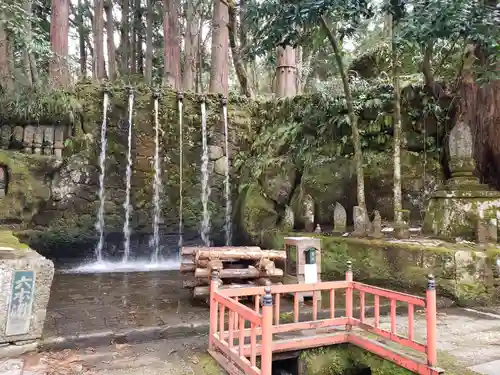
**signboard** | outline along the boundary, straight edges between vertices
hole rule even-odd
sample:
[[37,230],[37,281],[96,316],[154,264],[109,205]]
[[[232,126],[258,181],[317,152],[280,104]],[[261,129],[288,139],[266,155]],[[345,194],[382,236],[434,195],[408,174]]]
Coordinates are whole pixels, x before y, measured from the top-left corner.
[[7,318],[6,329],[5,335],[10,336],[26,334],[29,333],[35,289],[35,271],[14,271],[12,280],[11,293]]
[[305,264],[304,267],[304,280],[305,284],[313,284],[318,282],[317,273],[317,264],[315,263],[313,264]]

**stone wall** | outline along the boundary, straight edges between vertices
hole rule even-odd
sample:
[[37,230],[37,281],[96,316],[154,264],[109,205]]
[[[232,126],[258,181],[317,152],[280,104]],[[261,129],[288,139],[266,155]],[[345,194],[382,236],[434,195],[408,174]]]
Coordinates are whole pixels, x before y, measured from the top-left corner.
[[[100,150],[100,130],[102,122],[103,90],[91,84],[79,86],[75,94],[82,102],[81,122],[75,129],[76,136],[72,139],[65,151],[66,155],[62,163],[50,177],[50,195],[29,224],[31,228],[44,230],[49,227],[49,232],[24,234],[40,246],[65,248],[75,242],[82,242],[82,248],[95,241],[95,224],[98,205],[98,157]],[[131,202],[133,209],[131,220],[131,228],[135,237],[152,233],[154,161],[154,104],[151,90],[146,87],[135,87],[132,146],[132,159]],[[122,87],[111,87],[110,92],[110,102],[107,120],[107,133],[105,231],[112,236],[121,233],[124,220],[125,182],[128,124],[127,91]],[[179,135],[178,102],[174,92],[164,89],[159,100],[159,122],[161,133],[161,173],[163,188],[161,195],[162,220],[161,233],[177,233],[179,212],[179,162],[180,158]],[[184,229],[188,236],[197,234],[201,215],[201,123],[199,98],[194,95],[183,95],[183,207]],[[224,166],[222,108],[218,96],[206,96],[209,152],[209,165],[211,193],[209,206],[212,216],[212,239],[219,243],[223,237],[224,211]],[[251,133],[251,104],[240,98],[229,98],[228,108],[230,139],[230,159],[247,147]],[[233,189],[236,194],[239,179],[233,174]]]
[[[341,99],[315,95],[270,102],[251,102],[241,97],[230,97],[228,104],[232,194],[236,242],[260,242],[263,233],[271,229],[302,228],[306,200],[317,222],[323,226],[331,225],[334,205],[337,200],[346,207],[350,219],[356,198],[350,129],[345,119],[345,105]],[[64,118],[63,124],[71,123],[73,136],[65,141],[63,160],[19,153],[6,153],[4,166],[8,166],[9,186],[15,186],[0,203],[0,212],[7,212],[0,221],[4,225],[15,222],[23,237],[39,249],[58,249],[58,254],[81,256],[80,251],[91,249],[96,240],[95,225],[98,202],[98,162],[100,129],[102,121],[103,88],[89,82],[81,82],[70,93],[56,94],[62,99],[54,119]],[[392,141],[390,117],[390,99],[385,88],[379,88],[381,100],[375,96],[356,93],[365,159],[366,191],[368,208],[380,210],[384,219],[390,219],[392,214]],[[135,91],[132,149],[132,206],[131,229],[136,236],[149,235],[152,225],[154,135],[152,90],[145,86],[136,86]],[[125,182],[127,131],[127,89],[122,86],[109,87],[111,96],[108,117],[108,143],[106,163],[106,184],[105,230],[110,237],[119,239],[124,220]],[[420,220],[425,197],[441,179],[441,167],[432,147],[424,149],[423,143],[435,145],[436,125],[427,124],[428,140],[421,137],[422,123],[417,112],[405,111],[405,128],[408,142],[402,153],[404,207],[412,212],[414,220]],[[160,101],[161,146],[163,191],[162,196],[162,233],[176,233],[178,229],[179,203],[179,133],[176,92],[162,90]],[[184,226],[186,234],[196,238],[201,217],[201,132],[200,105],[195,95],[185,94],[184,100],[183,143],[183,180]],[[212,239],[219,244],[223,238],[224,207],[223,180],[224,163],[222,109],[219,97],[208,95],[207,100],[207,118],[210,159],[209,167],[211,192],[209,209],[212,213]],[[38,118],[14,120],[14,115],[2,115],[14,124],[47,121],[48,113],[44,110]],[[11,207],[20,202],[30,202],[25,208]],[[25,181],[29,181],[30,189],[23,189]]]
[[[454,244],[433,240],[408,241],[396,240],[381,240],[327,236],[319,236],[321,240],[322,260],[322,281],[331,281],[344,279],[347,260],[353,261],[353,274],[354,280],[390,289],[400,290],[425,296],[427,281],[427,275],[432,274],[436,277],[437,291],[440,296],[449,298],[461,305],[483,305],[492,304],[499,300],[500,294],[499,285],[500,277],[496,262],[500,252],[495,248],[484,251],[478,251],[475,246]],[[269,242],[273,248],[283,248],[283,234],[274,233],[273,240]]]

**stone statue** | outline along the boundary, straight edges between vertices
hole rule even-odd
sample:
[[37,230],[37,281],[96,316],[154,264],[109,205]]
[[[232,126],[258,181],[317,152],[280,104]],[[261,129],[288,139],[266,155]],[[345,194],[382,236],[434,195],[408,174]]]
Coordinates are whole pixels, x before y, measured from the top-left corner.
[[293,229],[294,227],[295,220],[294,213],[291,207],[287,205],[285,208],[284,225],[285,223],[286,228]]
[[314,228],[314,219],[315,221],[314,212],[314,201],[311,195],[307,194],[304,198],[303,202],[304,222],[305,228],[307,232],[313,232]]
[[11,131],[11,127],[8,125],[3,125],[1,128],[1,145],[2,149],[8,149],[10,145]]
[[35,131],[35,127],[32,125],[26,125],[24,129],[24,136],[23,140],[24,152],[30,154],[33,152],[33,148],[32,150],[34,139]]
[[34,154],[40,155],[41,153],[43,142],[43,134],[44,130],[43,126],[38,125],[35,129],[34,135],[33,146]]
[[64,147],[64,134],[65,130],[64,126],[60,125],[59,125],[55,127],[54,138],[54,154],[57,159],[62,159],[62,151]]
[[15,126],[13,132],[13,137],[12,137],[16,148],[20,148],[23,147],[23,144],[24,130],[22,126]]
[[449,154],[450,156],[449,165],[452,175],[452,183],[462,183],[477,182],[477,179],[473,175],[475,167],[475,163],[473,155],[473,140],[470,128],[465,122],[460,122],[450,131],[449,140]]
[[322,233],[322,228],[321,230],[320,224],[317,224],[314,232],[317,233]]
[[346,230],[347,214],[345,209],[340,203],[336,202],[334,210],[334,227],[333,231],[339,233],[344,233]]
[[372,234],[371,232],[372,237],[377,238],[381,238],[383,237],[382,228],[382,221],[380,213],[378,210],[374,210],[374,219],[372,223]]
[[366,234],[367,228],[366,221],[367,223],[367,215],[364,208],[360,206],[354,206],[353,212],[354,230],[353,235],[359,236],[363,236]]
[[43,154],[48,156],[53,154],[54,140],[54,126],[50,125],[45,125],[44,127],[44,131],[43,135],[44,139],[43,146]]

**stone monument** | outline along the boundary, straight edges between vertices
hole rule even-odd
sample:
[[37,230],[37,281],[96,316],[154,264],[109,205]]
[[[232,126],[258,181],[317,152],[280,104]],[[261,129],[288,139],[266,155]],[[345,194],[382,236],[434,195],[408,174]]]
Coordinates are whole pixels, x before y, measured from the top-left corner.
[[16,237],[9,231],[0,231],[0,312],[0,347],[14,343],[17,346],[25,344],[32,344],[41,338],[42,334],[54,271],[53,263],[25,245],[20,243]]
[[334,227],[333,232],[340,233],[346,233],[347,214],[345,209],[340,203],[336,202],[334,210]]
[[424,233],[442,237],[460,237],[470,240],[476,239],[479,219],[497,217],[497,213],[500,209],[500,193],[487,185],[481,184],[474,175],[475,163],[473,155],[473,137],[469,126],[463,122],[459,122],[451,131],[449,137],[449,149],[451,177],[447,182],[431,195],[427,204],[423,227]]

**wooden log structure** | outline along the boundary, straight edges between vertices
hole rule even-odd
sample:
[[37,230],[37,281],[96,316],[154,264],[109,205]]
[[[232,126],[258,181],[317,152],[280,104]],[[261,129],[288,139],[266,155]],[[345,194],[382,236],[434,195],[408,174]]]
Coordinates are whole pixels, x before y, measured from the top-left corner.
[[203,250],[211,250],[224,251],[237,249],[243,251],[247,251],[251,250],[255,251],[257,250],[261,250],[261,248],[257,246],[235,247],[230,246],[214,247],[198,247],[192,246],[194,247],[182,247],[181,250],[181,255],[184,256],[190,255],[194,256],[198,251]]
[[[275,268],[272,272],[262,271],[252,266],[247,268],[233,269],[223,269],[218,273],[218,277],[222,279],[228,278],[233,279],[251,279],[263,277],[283,277],[283,270]],[[211,270],[208,268],[197,268],[195,272],[195,278],[209,278],[211,274]]]
[[246,249],[232,248],[225,250],[220,250],[217,248],[209,248],[207,249],[200,249],[196,254],[197,259],[219,259],[223,261],[226,260],[259,260],[263,258],[274,260],[286,260],[286,252],[278,250],[266,250],[256,249],[254,250],[250,249]]
[[217,271],[219,288],[233,288],[277,284],[284,276],[283,270],[276,267],[275,261],[286,261],[286,252],[277,250],[263,250],[259,247],[252,246],[246,247],[238,247],[226,246],[224,247],[182,247],[181,252],[181,263],[180,272],[184,275],[183,286],[192,290],[193,298],[207,301],[209,294],[209,288],[212,272]]

